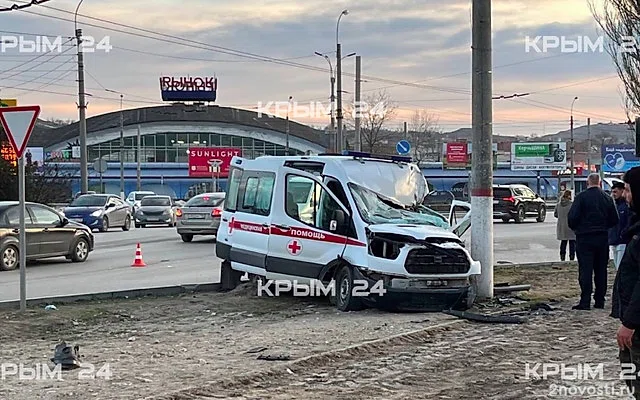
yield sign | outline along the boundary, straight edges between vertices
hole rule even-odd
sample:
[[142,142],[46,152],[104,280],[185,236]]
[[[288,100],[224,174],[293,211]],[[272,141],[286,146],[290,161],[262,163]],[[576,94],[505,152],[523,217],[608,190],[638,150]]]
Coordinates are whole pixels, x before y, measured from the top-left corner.
[[34,127],[40,112],[40,106],[20,106],[16,107],[0,107],[0,121],[15,153],[19,159],[22,157],[32,131]]

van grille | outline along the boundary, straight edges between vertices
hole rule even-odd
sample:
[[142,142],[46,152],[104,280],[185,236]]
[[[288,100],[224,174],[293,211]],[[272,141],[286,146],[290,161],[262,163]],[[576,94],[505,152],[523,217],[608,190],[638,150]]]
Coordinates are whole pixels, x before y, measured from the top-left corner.
[[448,249],[444,252],[432,247],[416,249],[410,251],[405,262],[405,268],[409,274],[463,274],[468,272],[471,266],[465,252],[459,249]]

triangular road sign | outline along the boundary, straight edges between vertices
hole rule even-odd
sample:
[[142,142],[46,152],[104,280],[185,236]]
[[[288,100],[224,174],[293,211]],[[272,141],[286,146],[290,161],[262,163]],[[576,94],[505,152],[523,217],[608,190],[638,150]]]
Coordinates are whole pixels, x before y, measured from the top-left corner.
[[0,122],[18,158],[21,158],[27,145],[30,136],[40,113],[40,106],[34,106],[0,107]]

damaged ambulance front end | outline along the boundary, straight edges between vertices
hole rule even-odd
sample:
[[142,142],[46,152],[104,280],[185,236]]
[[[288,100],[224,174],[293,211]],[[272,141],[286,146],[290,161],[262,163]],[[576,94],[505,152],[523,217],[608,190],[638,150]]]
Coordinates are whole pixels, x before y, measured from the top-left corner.
[[[384,293],[372,293],[362,299],[367,305],[381,308],[420,311],[440,311],[450,309],[464,310],[472,306],[476,296],[474,277],[481,273],[481,263],[472,259],[461,237],[470,227],[470,203],[453,200],[447,217],[423,205],[423,201],[428,191],[428,185],[419,168],[412,164],[405,164],[402,168],[384,167],[385,171],[351,171],[347,186],[356,205],[357,211],[363,222],[367,241],[366,262],[360,262],[358,267],[354,269],[355,279],[366,280],[369,288],[383,281]],[[367,172],[377,174],[376,179],[367,179]]]

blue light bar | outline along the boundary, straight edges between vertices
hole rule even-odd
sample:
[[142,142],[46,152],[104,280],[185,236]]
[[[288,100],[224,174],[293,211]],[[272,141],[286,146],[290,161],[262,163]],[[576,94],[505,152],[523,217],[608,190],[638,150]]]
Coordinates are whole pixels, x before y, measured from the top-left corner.
[[343,156],[351,156],[355,158],[368,158],[373,159],[388,160],[398,162],[405,162],[410,163],[413,159],[409,156],[384,155],[373,155],[370,153],[362,152],[358,152],[345,150],[342,153]]

